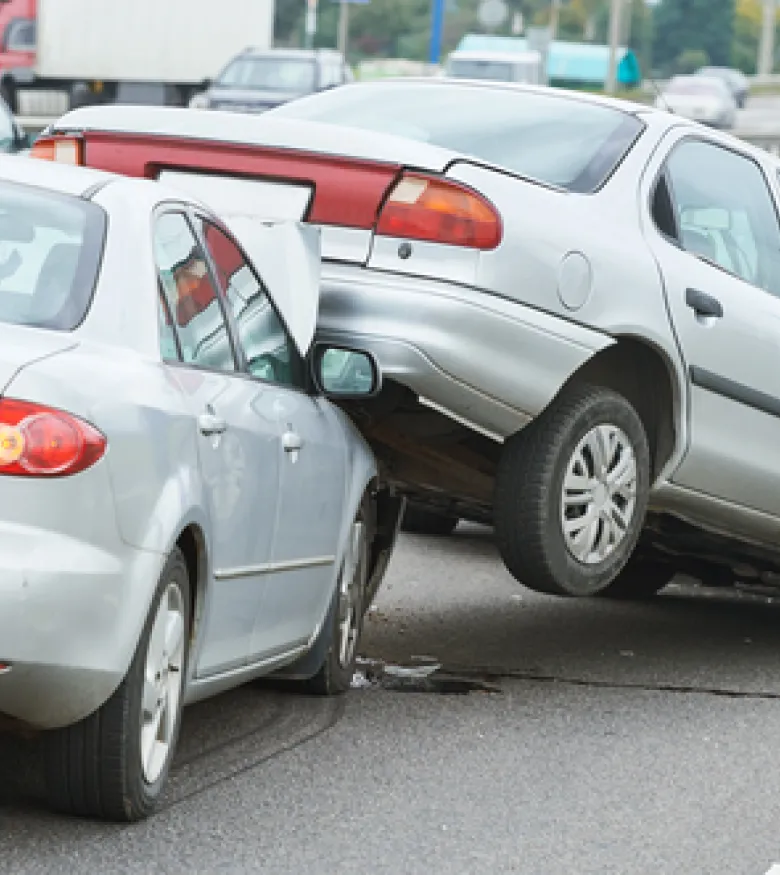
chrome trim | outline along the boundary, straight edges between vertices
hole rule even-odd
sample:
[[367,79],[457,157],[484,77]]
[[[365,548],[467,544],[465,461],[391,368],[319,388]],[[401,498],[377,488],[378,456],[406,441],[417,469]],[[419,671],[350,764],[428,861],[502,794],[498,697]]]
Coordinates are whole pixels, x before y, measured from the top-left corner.
[[191,679],[184,694],[184,705],[189,706],[210,697],[234,688],[242,684],[266,675],[277,669],[283,668],[308,652],[307,644],[299,644],[292,649],[269,656],[251,664],[238,666],[214,675],[195,677]]
[[297,570],[334,564],[336,556],[324,556],[305,559],[265,563],[259,565],[215,570],[214,574],[215,580],[229,580],[266,574],[274,574],[287,571]]

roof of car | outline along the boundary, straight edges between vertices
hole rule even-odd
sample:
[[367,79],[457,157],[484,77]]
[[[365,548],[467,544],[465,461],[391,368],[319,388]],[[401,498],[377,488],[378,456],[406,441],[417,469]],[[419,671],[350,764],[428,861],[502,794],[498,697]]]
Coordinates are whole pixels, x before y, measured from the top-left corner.
[[7,181],[30,185],[60,193],[79,197],[84,195],[96,186],[116,178],[114,174],[90,168],[79,167],[18,155],[0,155],[0,179]]
[[333,57],[340,58],[343,54],[333,49],[311,49],[289,48],[266,48],[251,46],[247,46],[240,55],[244,55],[285,58],[283,57],[310,59]]

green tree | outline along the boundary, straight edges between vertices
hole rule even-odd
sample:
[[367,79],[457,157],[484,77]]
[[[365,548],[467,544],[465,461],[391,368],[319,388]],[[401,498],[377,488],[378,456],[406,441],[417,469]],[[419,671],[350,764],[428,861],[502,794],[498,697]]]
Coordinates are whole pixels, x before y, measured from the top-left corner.
[[731,61],[735,21],[735,0],[662,0],[655,10],[654,20],[655,36],[653,57],[656,65],[666,72],[676,72],[677,61],[685,52],[697,50],[706,54],[711,64],[728,66]]

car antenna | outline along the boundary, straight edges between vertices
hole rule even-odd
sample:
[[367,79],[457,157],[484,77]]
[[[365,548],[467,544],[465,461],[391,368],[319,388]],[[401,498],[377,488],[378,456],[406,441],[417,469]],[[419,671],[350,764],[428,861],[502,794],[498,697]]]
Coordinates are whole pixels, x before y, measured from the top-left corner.
[[663,107],[668,113],[675,114],[673,109],[669,105],[664,96],[655,78],[650,78],[649,81],[656,95],[663,105]]

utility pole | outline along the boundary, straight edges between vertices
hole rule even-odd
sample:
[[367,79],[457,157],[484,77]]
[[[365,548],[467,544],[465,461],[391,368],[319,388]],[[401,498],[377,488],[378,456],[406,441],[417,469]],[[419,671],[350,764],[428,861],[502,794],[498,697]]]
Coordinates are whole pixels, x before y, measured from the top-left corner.
[[307,6],[305,22],[305,47],[310,50],[313,46],[314,37],[316,33],[317,19],[317,10],[318,0],[307,0]]
[[338,49],[346,59],[347,54],[349,34],[349,4],[348,0],[341,0],[340,5],[339,30],[338,33]]
[[621,16],[623,0],[611,0],[609,26],[609,64],[605,89],[608,94],[615,94],[617,87],[617,54],[621,33]]
[[445,8],[445,0],[433,0],[432,7],[431,32],[429,51],[429,64],[434,65],[439,64],[443,37],[444,16]]
[[561,0],[551,0],[550,29],[550,41],[557,40],[557,36],[559,24],[559,17]]
[[774,63],[774,40],[775,34],[776,0],[763,0],[763,17],[757,69],[759,76],[768,76],[772,74]]

